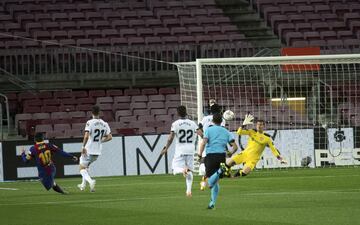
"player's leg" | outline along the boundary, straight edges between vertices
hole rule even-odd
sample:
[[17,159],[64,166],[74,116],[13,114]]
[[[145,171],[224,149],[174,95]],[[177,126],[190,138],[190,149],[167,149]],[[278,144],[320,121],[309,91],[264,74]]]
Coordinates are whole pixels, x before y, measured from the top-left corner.
[[225,155],[221,154],[208,154],[206,160],[205,159],[206,172],[206,176],[209,177],[208,180],[208,184],[211,190],[211,197],[210,202],[208,206],[208,209],[213,209],[215,206],[220,187],[218,182],[220,178],[221,174],[219,172],[221,163],[225,163]]
[[205,163],[204,164],[205,160],[205,157],[207,156],[203,157],[202,157],[200,161],[199,170],[199,175],[202,176],[200,184],[200,190],[203,191],[205,190],[207,183],[207,178],[205,174],[206,174]]
[[67,194],[67,192],[66,192],[57,184],[55,183],[57,182],[53,182],[53,186],[52,189],[57,192],[63,194]]
[[90,187],[90,191],[92,192],[96,189],[94,189],[96,182],[95,180],[91,178],[88,172],[88,169],[91,163],[97,160],[97,156],[93,155],[85,155],[87,156],[82,155],[80,158],[80,162],[79,165],[80,169],[80,173],[82,176],[82,183],[79,185],[78,186],[80,190],[84,190],[86,186],[86,181],[89,183]]
[[47,171],[42,174],[40,179],[44,187],[48,190],[52,189],[51,188],[55,191],[62,194],[66,194],[65,193],[60,186],[55,183],[54,178],[56,173],[56,169],[54,165],[47,169],[49,169],[49,171]]
[[208,209],[212,209],[216,206],[215,205],[217,198],[220,188],[218,181],[211,189],[211,197],[210,202],[208,206]]
[[189,191],[188,179],[189,181],[191,177],[192,179],[192,173],[186,162],[187,158],[187,155],[175,155],[172,161],[172,167],[173,173],[174,175],[181,174],[185,177],[186,190],[186,194],[187,196],[191,196],[191,186]]
[[185,167],[186,173],[185,171],[186,185],[186,196],[188,197],[192,197],[192,191],[193,177],[193,173],[192,173],[194,165],[194,156],[192,155],[186,155],[185,162],[186,166]]
[[236,177],[244,177],[250,174],[253,169],[254,169],[256,165],[258,160],[247,160],[244,165],[243,169],[241,169],[233,176]]

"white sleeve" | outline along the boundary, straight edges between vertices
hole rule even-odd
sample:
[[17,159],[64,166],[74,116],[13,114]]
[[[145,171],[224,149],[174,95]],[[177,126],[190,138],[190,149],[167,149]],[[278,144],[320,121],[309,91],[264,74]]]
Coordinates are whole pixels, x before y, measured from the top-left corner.
[[175,122],[173,123],[172,123],[171,127],[171,131],[175,133],[176,133],[177,127]]
[[106,125],[106,135],[110,134],[111,132],[111,130],[107,122]]
[[222,121],[221,126],[223,126],[223,128],[226,124],[226,122],[223,118]]
[[85,131],[86,131],[90,132],[91,128],[91,124],[90,121],[87,121],[85,128],[84,132]]

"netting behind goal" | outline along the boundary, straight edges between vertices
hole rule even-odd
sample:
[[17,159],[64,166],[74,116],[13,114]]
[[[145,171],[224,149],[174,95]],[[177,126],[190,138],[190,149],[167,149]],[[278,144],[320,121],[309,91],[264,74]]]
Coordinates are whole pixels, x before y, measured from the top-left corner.
[[[217,59],[205,59],[187,63],[177,64],[180,79],[181,97],[182,104],[187,107],[189,113],[195,120],[199,120],[208,113],[208,101],[213,98],[224,110],[231,109],[235,114],[237,119],[228,122],[228,128],[234,131],[240,126],[245,114],[249,112],[257,118],[265,121],[267,132],[272,135],[278,148],[288,159],[290,167],[337,165],[354,165],[359,164],[359,147],[360,135],[358,127],[360,126],[360,62],[360,55],[336,55],[331,56],[269,57],[249,58]],[[269,151],[265,151],[264,158],[257,167],[278,167],[279,165]],[[239,143],[241,147],[246,147],[247,137],[239,137]]]

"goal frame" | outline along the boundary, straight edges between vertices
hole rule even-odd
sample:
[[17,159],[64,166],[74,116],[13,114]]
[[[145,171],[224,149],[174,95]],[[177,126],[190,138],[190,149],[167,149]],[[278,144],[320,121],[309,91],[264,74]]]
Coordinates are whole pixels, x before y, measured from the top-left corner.
[[202,67],[204,65],[269,65],[287,65],[296,64],[300,65],[307,64],[339,64],[339,61],[343,61],[352,60],[350,61],[358,60],[360,63],[360,54],[334,54],[332,55],[315,55],[293,56],[282,56],[262,57],[258,57],[218,58],[198,58],[195,62],[185,63],[177,63],[180,64],[195,65],[196,69],[196,78],[197,114],[198,122],[202,121],[203,115],[203,96]]

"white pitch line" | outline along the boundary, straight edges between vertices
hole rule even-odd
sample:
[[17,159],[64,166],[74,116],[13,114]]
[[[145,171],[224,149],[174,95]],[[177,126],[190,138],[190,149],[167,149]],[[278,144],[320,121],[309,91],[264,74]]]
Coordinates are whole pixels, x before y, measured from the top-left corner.
[[4,188],[0,187],[0,190],[7,190],[16,191],[20,189],[16,188]]

